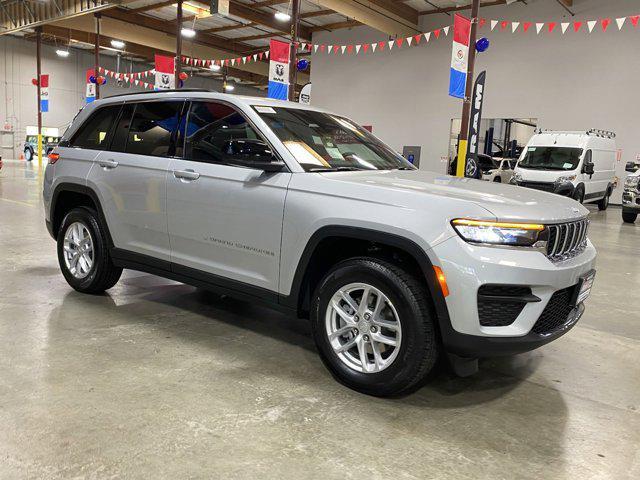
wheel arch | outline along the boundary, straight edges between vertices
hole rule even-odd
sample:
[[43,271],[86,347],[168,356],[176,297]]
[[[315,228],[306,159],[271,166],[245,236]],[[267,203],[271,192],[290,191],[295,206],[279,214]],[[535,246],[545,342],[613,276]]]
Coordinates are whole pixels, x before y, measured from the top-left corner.
[[339,253],[336,257],[340,260],[352,257],[353,246],[362,248],[363,244],[378,250],[369,256],[378,256],[391,253],[405,255],[419,271],[426,284],[432,306],[438,318],[438,322],[446,331],[446,325],[450,325],[448,310],[429,255],[415,242],[407,238],[387,232],[358,227],[344,226],[323,226],[311,236],[298,262],[294,276],[289,296],[281,298],[281,303],[296,311],[300,317],[305,317],[308,312],[308,304],[318,282],[335,263],[324,265],[318,272],[314,267],[325,258],[323,254],[327,247],[340,246]]

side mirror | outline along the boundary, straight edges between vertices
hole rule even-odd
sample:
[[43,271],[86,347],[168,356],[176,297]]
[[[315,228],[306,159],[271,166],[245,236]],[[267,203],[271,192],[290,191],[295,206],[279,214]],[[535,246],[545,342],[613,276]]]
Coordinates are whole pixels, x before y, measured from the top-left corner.
[[593,163],[585,163],[583,167],[583,173],[584,173],[588,175],[593,175],[595,172]]
[[627,162],[625,167],[625,171],[630,173],[634,173],[640,169],[640,164],[636,164],[635,162]]
[[227,142],[224,148],[224,159],[227,164],[262,170],[266,172],[276,172],[280,171],[284,168],[285,164],[276,158],[268,145],[261,140],[253,139],[235,139]]

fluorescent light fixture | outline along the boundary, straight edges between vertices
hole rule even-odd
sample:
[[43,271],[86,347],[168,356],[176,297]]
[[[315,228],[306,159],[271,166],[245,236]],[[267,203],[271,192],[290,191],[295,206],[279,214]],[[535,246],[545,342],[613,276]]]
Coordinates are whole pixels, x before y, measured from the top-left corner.
[[[183,2],[182,7],[184,12],[187,12],[195,15],[195,17],[199,19],[202,18],[206,18],[211,16],[209,9],[202,8],[196,5],[187,2]],[[177,4],[173,5],[177,8]]]
[[235,86],[231,84],[226,84],[224,87],[225,91],[233,91],[235,88]]
[[193,38],[196,36],[196,32],[194,29],[188,28],[182,28],[181,31],[181,35],[184,37],[189,38]]
[[291,16],[287,13],[278,11],[278,12],[275,13],[275,18],[279,21],[286,22],[291,20]]
[[70,53],[68,50],[57,49],[56,52],[57,55],[64,58],[68,57]]
[[125,45],[126,44],[122,41],[113,39],[115,40],[111,40],[111,46],[117,49],[124,49]]
[[221,66],[213,63],[210,66],[210,70],[215,71],[219,71],[221,70]]

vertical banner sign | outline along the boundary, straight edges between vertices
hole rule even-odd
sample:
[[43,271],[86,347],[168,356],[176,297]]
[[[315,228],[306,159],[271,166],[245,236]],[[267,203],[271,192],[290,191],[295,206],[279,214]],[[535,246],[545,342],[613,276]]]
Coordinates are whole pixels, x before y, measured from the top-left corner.
[[40,100],[41,112],[48,112],[49,108],[49,74],[42,74],[40,77]]
[[464,98],[468,65],[468,60],[470,36],[471,23],[470,19],[455,13],[454,26],[454,32],[452,52],[450,80],[449,95],[458,98]]
[[155,90],[171,90],[175,89],[175,71],[174,58],[172,57],[164,56],[156,54],[155,57]]
[[270,47],[270,62],[268,88],[268,97],[271,98],[286,100],[288,99],[289,79],[289,65],[290,43],[271,39]]
[[481,118],[482,118],[482,109],[484,96],[486,76],[486,71],[482,71],[477,77],[474,85],[468,135],[469,142],[468,149],[467,158],[471,157],[476,158],[478,153],[478,148]]
[[96,87],[95,83],[92,83],[90,79],[94,74],[94,69],[88,69],[86,72],[86,92],[85,96],[87,104],[93,102],[96,96]]
[[309,105],[311,101],[311,96],[312,84],[310,83],[306,83],[302,88],[300,92],[299,99],[299,103]]

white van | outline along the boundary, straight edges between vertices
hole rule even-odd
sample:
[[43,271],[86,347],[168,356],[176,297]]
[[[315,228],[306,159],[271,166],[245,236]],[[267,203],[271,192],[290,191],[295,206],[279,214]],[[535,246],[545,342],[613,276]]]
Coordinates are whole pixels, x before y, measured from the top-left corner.
[[581,203],[597,202],[600,210],[604,210],[608,207],[609,199],[615,185],[616,146],[614,133],[600,130],[590,130],[585,132],[551,131],[537,131],[528,143],[520,157],[512,178],[511,183],[517,185],[555,193],[573,198]]

